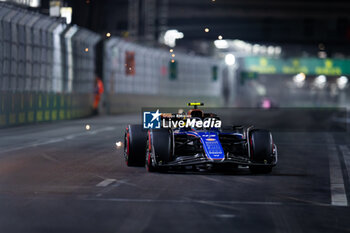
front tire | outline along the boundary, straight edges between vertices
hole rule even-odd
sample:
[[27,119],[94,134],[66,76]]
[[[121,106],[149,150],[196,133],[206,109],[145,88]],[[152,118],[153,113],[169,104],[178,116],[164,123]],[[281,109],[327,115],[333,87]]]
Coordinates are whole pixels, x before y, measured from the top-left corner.
[[271,163],[273,162],[273,141],[272,137],[271,132],[267,130],[258,129],[254,129],[249,132],[250,159],[253,163],[258,163],[262,165],[253,165],[249,166],[250,171],[253,173],[269,173],[272,171],[272,167]]

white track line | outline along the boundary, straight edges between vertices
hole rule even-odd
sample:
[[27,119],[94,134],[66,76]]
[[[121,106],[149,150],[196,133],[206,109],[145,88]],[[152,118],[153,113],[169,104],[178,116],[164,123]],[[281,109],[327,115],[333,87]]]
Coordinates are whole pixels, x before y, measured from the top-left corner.
[[350,151],[348,147],[349,146],[344,145],[340,145],[339,147],[342,153],[344,160],[348,176],[349,180],[350,178]]
[[105,187],[115,182],[117,180],[113,179],[106,179],[102,181],[95,186],[99,187]]
[[329,158],[330,180],[331,202],[331,204],[337,206],[347,206],[348,204],[345,189],[343,176],[341,166],[338,155],[337,148],[334,146],[330,146],[329,149]]
[[249,201],[202,201],[190,200],[186,200],[178,199],[180,200],[174,199],[164,199],[166,200],[158,199],[141,199],[137,198],[133,199],[129,198],[84,198],[81,200],[88,201],[93,201],[114,202],[126,202],[147,203],[188,203],[209,204],[233,204],[254,205],[284,205],[284,203],[280,202],[269,202]]
[[157,203],[180,204],[199,204],[208,205],[216,207],[231,208],[230,204],[231,205],[251,205],[255,206],[259,205],[263,206],[267,205],[268,206],[284,206],[288,205],[303,206],[309,205],[318,206],[332,206],[329,204],[310,203],[292,202],[275,202],[253,201],[208,201],[200,200],[168,199],[142,199],[137,198],[133,199],[129,198],[102,198],[96,197],[98,198],[83,198],[79,200],[86,201],[93,201],[108,202],[131,203]]

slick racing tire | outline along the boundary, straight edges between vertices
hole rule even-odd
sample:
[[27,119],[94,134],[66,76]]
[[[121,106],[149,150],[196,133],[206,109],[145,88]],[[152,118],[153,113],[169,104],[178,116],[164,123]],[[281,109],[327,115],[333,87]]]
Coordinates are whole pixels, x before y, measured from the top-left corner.
[[146,150],[146,164],[148,172],[161,171],[165,171],[168,170],[160,165],[166,164],[172,160],[173,152],[173,139],[172,130],[168,129],[162,129],[150,130],[148,133],[148,146]]
[[258,163],[262,165],[253,165],[249,166],[251,172],[254,173],[269,173],[272,171],[272,167],[270,164],[272,163],[273,159],[273,141],[271,133],[267,130],[258,129],[254,129],[249,132],[250,159],[253,163]]
[[143,130],[142,125],[128,125],[125,132],[124,143],[124,155],[126,162],[127,166],[132,166],[143,167],[145,166],[145,162],[144,158],[147,139],[147,131]]

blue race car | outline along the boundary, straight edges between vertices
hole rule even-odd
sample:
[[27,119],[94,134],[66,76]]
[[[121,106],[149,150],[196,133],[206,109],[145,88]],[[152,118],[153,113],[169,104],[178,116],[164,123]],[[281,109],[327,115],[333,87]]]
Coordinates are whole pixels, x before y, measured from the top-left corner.
[[[128,125],[125,132],[124,149],[124,156],[128,166],[146,166],[149,172],[160,171],[179,168],[205,169],[222,168],[220,167],[230,168],[238,167],[238,165],[248,166],[252,173],[269,173],[277,163],[277,148],[273,141],[272,135],[268,130],[256,129],[252,127],[234,126],[217,128],[213,127],[208,128],[202,127],[189,127],[165,128],[145,130],[142,125]],[[218,115],[211,113],[202,113],[204,112],[196,107],[203,103],[189,103],[189,106],[196,106],[187,113],[189,120],[202,120],[210,118],[219,119]]]

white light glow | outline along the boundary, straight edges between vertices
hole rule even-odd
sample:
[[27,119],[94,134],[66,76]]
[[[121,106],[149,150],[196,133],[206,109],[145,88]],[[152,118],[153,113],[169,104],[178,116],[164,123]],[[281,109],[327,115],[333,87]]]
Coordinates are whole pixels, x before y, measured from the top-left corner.
[[252,51],[253,46],[251,44],[247,43],[244,48],[244,49],[247,53],[251,53]]
[[234,65],[236,60],[234,55],[232,54],[227,54],[225,57],[225,63],[229,66]]
[[60,14],[62,18],[66,18],[66,23],[69,24],[71,23],[72,19],[72,8],[70,7],[63,7],[61,8],[60,9]]
[[39,7],[40,5],[40,0],[32,0],[30,1],[29,2],[29,6],[32,7]]
[[256,44],[254,44],[253,47],[253,53],[255,54],[259,53],[260,49],[260,45]]
[[272,46],[268,46],[267,48],[267,52],[269,55],[273,55],[275,52],[275,48]]
[[171,47],[175,47],[176,43],[177,38],[178,39],[182,39],[184,36],[184,34],[183,33],[178,31],[179,30],[171,29],[173,30],[169,30],[165,32],[164,37],[164,43],[169,46]]
[[265,47],[264,45],[260,47],[260,51],[259,52],[263,54],[265,54],[267,51],[266,45]]
[[296,75],[295,75],[293,79],[295,82],[301,82],[305,81],[305,79],[306,77],[304,73],[300,73]]
[[281,54],[282,50],[280,46],[265,45],[257,44],[253,44],[246,42],[242,40],[234,39],[236,40],[222,40],[225,42],[220,42],[221,36],[218,37],[219,40],[214,41],[216,48],[221,49],[228,49],[228,48],[233,51],[240,52],[257,55],[257,54],[273,56],[277,56]]
[[303,87],[305,82],[305,79],[306,77],[304,73],[300,73],[296,75],[293,78],[293,80],[297,87]]
[[282,51],[282,48],[280,46],[276,46],[275,49],[275,53],[276,55],[280,55]]
[[343,89],[347,86],[348,80],[349,79],[345,76],[342,76],[338,78],[336,82],[337,82],[337,85],[339,89]]
[[225,49],[229,47],[228,42],[225,40],[216,40],[215,39],[214,44],[216,47],[216,48],[221,49]]
[[319,83],[325,83],[327,80],[325,75],[321,75],[317,77],[315,81]]
[[41,3],[40,5],[40,0],[0,0],[0,2],[11,2],[22,5],[32,7],[40,7]]
[[325,87],[327,80],[326,76],[324,75],[320,75],[316,77],[314,83],[315,81],[315,85],[319,88],[321,89]]
[[91,128],[89,124],[88,123],[85,127],[85,128],[88,132]]

